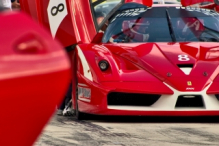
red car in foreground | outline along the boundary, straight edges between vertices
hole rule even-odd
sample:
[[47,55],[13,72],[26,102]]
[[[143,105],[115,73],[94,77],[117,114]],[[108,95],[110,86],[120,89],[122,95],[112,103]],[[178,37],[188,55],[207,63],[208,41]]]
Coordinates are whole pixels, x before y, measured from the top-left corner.
[[[74,48],[73,52],[75,56],[72,60],[73,68],[73,107],[76,111],[76,115],[78,119],[82,119],[85,113],[101,115],[142,115],[165,116],[219,116],[219,17],[218,13],[210,9],[188,7],[198,1],[186,0],[181,0],[182,5],[152,5],[152,1],[144,0],[122,0],[107,13],[96,12],[95,7],[104,4],[105,0],[99,0],[92,2],[88,0],[64,0],[59,2],[55,2],[51,0],[43,0],[36,2],[36,9],[25,9],[25,5],[23,5],[25,11],[30,14],[36,13],[35,18],[46,27],[50,30],[53,37],[60,40],[64,46]],[[22,0],[22,1],[30,4],[31,0]],[[210,0],[212,7],[218,7]],[[203,2],[206,0],[201,0],[198,2]]]
[[52,39],[51,35],[43,29],[24,13],[2,12],[0,9],[0,21],[1,19],[0,28],[0,65],[1,63],[0,72],[0,146],[28,146],[32,145],[56,109],[56,106],[60,104],[65,94],[70,78],[70,64],[66,53],[61,45]]

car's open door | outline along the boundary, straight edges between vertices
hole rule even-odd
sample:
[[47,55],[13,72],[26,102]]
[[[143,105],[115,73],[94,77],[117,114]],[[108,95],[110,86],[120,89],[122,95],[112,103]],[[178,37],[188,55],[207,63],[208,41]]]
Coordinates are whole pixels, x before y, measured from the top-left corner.
[[53,40],[50,34],[44,30],[28,17],[21,13],[6,13],[2,12],[0,15],[0,61],[0,146],[32,146],[45,125],[49,120],[56,108],[56,106],[60,104],[67,90],[70,80],[70,64],[67,55],[61,45]]
[[73,24],[74,22],[72,18],[73,12],[74,11],[72,7],[72,0],[20,0],[21,10],[29,15],[49,31],[53,37],[57,39],[61,42],[64,47],[70,46],[73,44],[77,43],[77,39],[73,28]]
[[101,10],[111,10],[115,8],[119,3],[125,1],[123,0],[110,1],[106,0],[20,0],[21,8],[25,13],[27,13],[50,31],[53,37],[57,39],[66,47],[80,42],[87,43],[91,42],[97,33],[103,19],[101,19],[109,16],[105,13],[99,13],[100,8],[104,8]]

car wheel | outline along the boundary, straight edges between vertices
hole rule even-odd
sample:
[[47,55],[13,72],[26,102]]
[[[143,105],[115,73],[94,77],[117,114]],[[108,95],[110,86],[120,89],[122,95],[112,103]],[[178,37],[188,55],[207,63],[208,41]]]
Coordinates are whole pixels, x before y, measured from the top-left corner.
[[75,104],[74,104],[75,106],[75,110],[74,108],[75,114],[76,119],[81,120],[85,119],[85,113],[83,113],[79,111],[78,100],[78,85],[77,70],[77,60],[76,53],[75,51],[72,58],[74,59],[74,64],[73,68],[74,70],[73,75],[72,75],[75,80],[73,82],[73,91],[75,91],[74,94],[75,98],[74,99]]

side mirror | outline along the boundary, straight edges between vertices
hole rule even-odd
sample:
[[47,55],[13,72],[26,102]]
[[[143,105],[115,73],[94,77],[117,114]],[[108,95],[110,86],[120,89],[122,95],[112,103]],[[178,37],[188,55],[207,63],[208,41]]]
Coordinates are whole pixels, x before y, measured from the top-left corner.
[[23,13],[3,12],[5,13],[0,13],[0,59],[0,138],[0,145],[23,146],[29,146],[33,144],[45,125],[53,114],[57,106],[62,100],[69,84],[70,78],[70,64],[67,56],[61,45],[52,39],[49,33],[44,30]]

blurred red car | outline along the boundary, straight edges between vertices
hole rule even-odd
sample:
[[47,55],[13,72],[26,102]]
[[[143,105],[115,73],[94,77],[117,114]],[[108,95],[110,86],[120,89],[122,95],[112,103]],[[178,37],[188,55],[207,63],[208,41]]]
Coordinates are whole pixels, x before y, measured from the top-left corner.
[[66,53],[60,44],[52,39],[51,35],[25,14],[24,13],[2,12],[0,10],[0,21],[1,19],[0,28],[0,65],[1,63],[0,72],[0,146],[28,146],[32,145],[56,109],[56,106],[60,104],[67,90],[70,78],[70,64]]

